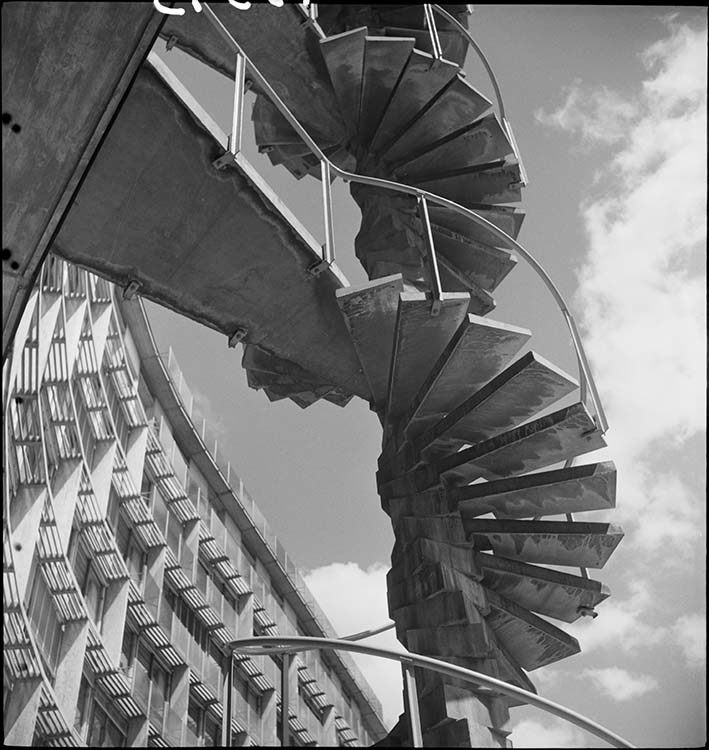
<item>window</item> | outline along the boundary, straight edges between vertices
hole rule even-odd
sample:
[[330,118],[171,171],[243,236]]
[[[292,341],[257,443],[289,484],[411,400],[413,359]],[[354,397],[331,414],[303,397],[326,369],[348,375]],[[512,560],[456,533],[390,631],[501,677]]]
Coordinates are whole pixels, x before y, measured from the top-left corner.
[[125,733],[113,722],[106,710],[98,703],[94,702],[90,728],[87,744],[90,747],[124,747],[126,739]]
[[36,566],[28,606],[28,614],[30,622],[33,627],[34,635],[43,664],[53,683],[59,658],[63,634],[63,626],[58,618],[53,599],[46,585],[43,575]]

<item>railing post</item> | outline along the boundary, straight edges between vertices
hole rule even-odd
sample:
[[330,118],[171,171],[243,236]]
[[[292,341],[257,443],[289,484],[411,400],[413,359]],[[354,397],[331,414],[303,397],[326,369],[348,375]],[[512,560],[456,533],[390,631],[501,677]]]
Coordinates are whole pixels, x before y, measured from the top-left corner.
[[232,127],[229,143],[229,152],[235,156],[241,151],[241,141],[244,103],[245,89],[245,57],[238,52],[236,58],[234,92]]
[[234,652],[230,649],[227,659],[227,667],[225,681],[225,693],[223,697],[223,709],[221,738],[222,746],[230,747],[232,739],[232,718],[233,708],[232,704],[233,696],[233,658]]
[[423,226],[423,233],[431,275],[432,289],[432,300],[431,315],[436,316],[440,313],[442,296],[442,291],[439,271],[426,199],[424,196],[418,196],[418,206],[420,218]]
[[330,164],[325,158],[321,162],[321,175],[323,195],[324,226],[325,234],[325,242],[323,246],[323,260],[330,266],[334,261],[334,234],[333,217]]
[[428,28],[432,46],[432,52],[434,60],[438,60],[442,58],[442,51],[435,21],[434,13],[431,4],[424,4],[425,21]]
[[286,748],[289,744],[289,706],[290,700],[289,691],[289,676],[291,655],[288,653],[282,653],[282,660],[281,689],[281,745]]
[[416,684],[414,670],[412,666],[402,662],[402,669],[404,681],[406,707],[406,711],[409,721],[412,747],[423,747],[423,742]]

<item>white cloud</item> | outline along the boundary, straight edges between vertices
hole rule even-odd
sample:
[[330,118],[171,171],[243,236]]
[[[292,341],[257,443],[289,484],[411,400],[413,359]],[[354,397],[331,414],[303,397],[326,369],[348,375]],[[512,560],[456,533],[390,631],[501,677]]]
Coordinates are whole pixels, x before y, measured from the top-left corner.
[[700,614],[690,614],[680,617],[673,627],[672,632],[675,641],[683,652],[687,666],[692,667],[702,667],[706,662],[706,617]]
[[584,671],[583,675],[589,678],[603,693],[617,701],[624,702],[643,695],[657,688],[659,684],[655,678],[649,675],[633,674],[623,669],[615,667],[607,668],[591,668]]
[[[365,570],[353,562],[335,563],[315,569],[304,576],[306,584],[332,623],[338,635],[343,636],[378,627],[389,621],[386,593],[386,575],[388,567],[380,563],[375,563]],[[402,711],[402,681],[400,667],[396,662],[379,658],[352,654],[355,661],[381,701],[386,725],[392,728]],[[369,645],[405,651],[391,630],[363,641]]]
[[577,82],[565,92],[566,102],[555,112],[538,114],[541,121],[581,137],[587,143],[613,144],[615,152],[609,163],[598,171],[596,186],[601,192],[581,206],[590,246],[580,270],[577,303],[586,348],[611,428],[607,439],[618,468],[618,508],[612,520],[623,523],[627,534],[621,550],[655,551],[661,543],[672,545],[668,565],[683,563],[701,534],[703,508],[695,477],[688,479],[670,468],[689,438],[705,432],[706,394],[706,277],[706,32],[666,19],[670,34],[641,55],[649,76],[637,94],[622,94],[606,87],[594,89]]
[[649,621],[648,614],[651,609],[652,595],[643,583],[636,582],[631,585],[631,594],[626,597],[612,597],[598,608],[598,617],[593,619],[582,618],[566,627],[567,632],[578,639],[584,654],[600,649],[607,650],[610,644],[625,653],[631,653],[643,648],[652,647],[667,638],[667,631],[664,627],[652,625]]
[[[582,732],[569,723],[554,719],[543,723],[535,720],[525,719],[514,725],[510,738],[515,748],[578,748],[595,747],[594,738]],[[599,746],[607,745],[599,740]]]

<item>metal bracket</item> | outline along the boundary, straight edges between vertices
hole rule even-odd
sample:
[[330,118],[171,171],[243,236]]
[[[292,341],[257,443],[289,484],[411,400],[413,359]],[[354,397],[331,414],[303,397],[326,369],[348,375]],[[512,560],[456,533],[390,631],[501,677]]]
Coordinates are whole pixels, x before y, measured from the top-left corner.
[[235,154],[234,154],[228,149],[224,154],[212,162],[212,166],[216,168],[217,170],[221,170],[230,165],[234,165],[236,162]]
[[141,283],[136,280],[130,280],[123,290],[122,294],[122,298],[129,301],[135,298],[139,291],[141,287]]
[[245,328],[237,327],[228,340],[228,348],[235,348],[238,343],[244,340],[248,333]]
[[577,607],[577,612],[582,616],[596,618],[598,614],[593,607],[582,606]]
[[312,275],[316,277],[322,273],[330,268],[330,263],[326,260],[317,261],[308,267],[308,272]]
[[172,35],[167,39],[165,48],[167,52],[174,48],[178,41],[178,37],[176,35]]

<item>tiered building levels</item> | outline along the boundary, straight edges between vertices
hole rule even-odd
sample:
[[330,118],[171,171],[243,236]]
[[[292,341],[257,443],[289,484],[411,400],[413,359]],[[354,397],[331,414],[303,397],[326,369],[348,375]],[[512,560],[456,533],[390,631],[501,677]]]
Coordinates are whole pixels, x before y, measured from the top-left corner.
[[[174,357],[157,354],[140,302],[118,301],[112,285],[54,257],[49,259],[23,316],[4,380],[8,418],[5,425],[4,546],[4,723],[6,744],[65,746],[209,746],[221,744],[229,641],[249,635],[334,635],[295,567],[197,411]],[[379,702],[347,656],[306,652],[289,666],[291,745],[369,745],[384,735]],[[237,656],[234,671],[232,745],[279,745],[281,662],[278,658]]]

